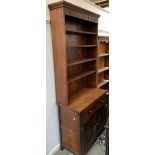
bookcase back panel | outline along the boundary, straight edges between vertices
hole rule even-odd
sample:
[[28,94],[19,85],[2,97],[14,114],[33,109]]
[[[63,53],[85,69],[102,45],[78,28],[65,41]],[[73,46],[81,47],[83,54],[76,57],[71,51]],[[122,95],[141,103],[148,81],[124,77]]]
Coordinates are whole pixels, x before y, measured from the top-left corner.
[[109,67],[109,57],[105,57],[105,66],[108,67]]
[[85,84],[86,82],[86,87],[95,88],[96,86],[96,82],[95,84],[96,78],[96,74],[95,73],[91,75],[86,77],[86,81]]
[[106,64],[105,57],[100,57],[98,62],[99,64],[98,63],[99,68],[105,67],[105,62]]
[[68,78],[75,77],[73,76],[78,76],[80,74],[85,73],[91,71],[95,71],[95,62],[89,62],[81,64],[80,64],[69,67],[68,68],[68,73],[67,71],[68,75]]
[[69,16],[67,16],[66,14],[65,19],[66,30],[81,31],[94,32],[96,33],[97,31],[97,23],[90,22],[83,20],[73,17]]
[[98,75],[98,83],[102,82],[105,78],[105,74],[104,76],[105,73],[103,72],[99,74]]
[[81,89],[86,87],[86,83],[84,82],[86,82],[86,78],[82,78],[80,79],[79,79],[69,84],[68,85],[68,91],[69,97],[73,95],[72,94],[76,92]]
[[109,91],[109,83],[106,84],[101,87],[101,88]]
[[104,78],[107,80],[109,80],[109,70],[108,70],[104,72]]
[[68,84],[68,90],[69,98],[71,96],[78,91],[83,88],[95,88],[96,87],[95,83],[96,75],[95,73],[92,74],[87,76],[79,79],[75,81],[73,81],[73,82]]
[[92,35],[90,38],[90,35],[84,34],[66,34],[67,42],[67,47],[81,45],[96,45],[96,41],[95,43],[96,39],[96,36]]
[[86,48],[76,48],[72,49],[74,48],[70,48],[68,49],[67,50],[67,62],[70,63],[74,61],[76,61],[89,58],[96,58],[96,48],[88,48],[90,49]]
[[108,41],[106,48],[107,46],[107,53],[109,53],[109,43]]
[[106,42],[104,41],[100,41],[99,46],[99,54],[108,53],[108,46]]

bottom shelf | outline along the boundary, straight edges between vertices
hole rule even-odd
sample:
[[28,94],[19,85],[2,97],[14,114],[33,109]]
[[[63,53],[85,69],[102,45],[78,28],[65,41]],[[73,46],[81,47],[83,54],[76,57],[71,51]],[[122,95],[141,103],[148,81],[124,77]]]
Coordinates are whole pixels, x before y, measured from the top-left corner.
[[107,91],[103,89],[93,88],[83,88],[73,94],[71,96],[69,99],[69,108],[72,109],[72,110],[80,113],[82,111],[94,102],[99,98],[103,96],[105,94],[106,94]]

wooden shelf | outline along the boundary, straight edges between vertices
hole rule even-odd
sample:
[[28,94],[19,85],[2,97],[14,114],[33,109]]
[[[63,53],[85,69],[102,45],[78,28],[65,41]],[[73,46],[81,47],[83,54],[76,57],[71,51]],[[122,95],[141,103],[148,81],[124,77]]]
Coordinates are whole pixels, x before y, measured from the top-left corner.
[[86,58],[84,59],[77,60],[70,62],[69,62],[67,66],[69,67],[75,65],[84,63],[94,61],[97,59],[95,58]]
[[103,72],[110,69],[108,68],[110,67],[103,67],[99,69],[98,72],[99,73]]
[[79,47],[77,48],[88,47],[96,47],[98,45],[71,45],[66,48],[76,48]]
[[98,34],[94,32],[82,31],[70,30],[66,30],[67,33],[71,33],[80,34],[87,34],[92,35],[96,35]]
[[92,74],[96,72],[94,71],[88,71],[83,73],[82,73],[78,75],[74,76],[70,78],[69,77],[68,83],[70,83],[74,81],[84,77]]
[[102,53],[104,54],[99,54],[99,57],[109,56],[109,53]]
[[99,88],[108,83],[110,81],[108,80],[105,80],[101,81],[99,84],[98,82],[97,88]]
[[78,90],[78,91],[71,95],[71,97],[69,99],[69,104],[68,108],[69,108],[75,111],[80,113],[81,112],[94,102],[105,94],[106,94],[107,91],[102,89],[94,88],[85,88]]

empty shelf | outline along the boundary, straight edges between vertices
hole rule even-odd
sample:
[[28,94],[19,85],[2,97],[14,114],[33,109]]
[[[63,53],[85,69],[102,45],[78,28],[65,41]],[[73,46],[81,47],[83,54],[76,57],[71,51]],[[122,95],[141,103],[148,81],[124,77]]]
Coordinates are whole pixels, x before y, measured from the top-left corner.
[[110,81],[108,80],[104,80],[100,82],[97,86],[97,88],[99,88],[108,83]]
[[94,32],[82,31],[70,30],[66,30],[67,33],[71,33],[80,34],[85,34],[96,35],[98,34]]
[[70,83],[74,81],[89,75],[95,73],[95,71],[89,71],[85,72],[75,76],[69,78],[68,83]]
[[72,109],[72,110],[80,113],[81,112],[89,106],[99,98],[103,96],[105,94],[106,94],[107,91],[102,89],[94,88],[85,88],[81,89],[73,94],[71,95],[73,96],[69,97],[69,106],[68,108]]
[[99,69],[98,72],[99,73],[103,72],[110,69],[108,68],[110,67],[103,67]]
[[96,47],[96,45],[70,45],[66,48],[75,48],[80,47],[78,48],[87,47]]
[[75,65],[84,63],[94,61],[97,59],[95,58],[83,58],[85,59],[74,60],[76,61],[69,62],[67,66],[69,67]]
[[102,53],[104,54],[99,54],[99,57],[108,56],[109,56],[109,53]]

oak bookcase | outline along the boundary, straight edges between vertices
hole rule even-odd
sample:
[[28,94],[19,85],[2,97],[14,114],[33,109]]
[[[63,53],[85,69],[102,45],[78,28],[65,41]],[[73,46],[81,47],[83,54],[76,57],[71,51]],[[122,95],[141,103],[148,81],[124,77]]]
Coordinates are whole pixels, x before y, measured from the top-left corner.
[[107,105],[107,101],[106,94],[107,90],[97,88],[98,70],[98,27],[98,21],[99,15],[69,3],[65,1],[60,2],[51,4],[49,6],[51,22],[52,40],[53,49],[54,67],[55,76],[56,98],[57,103],[59,111],[59,120],[61,144],[61,149],[65,148],[66,149],[77,155],[85,155],[89,149],[95,141],[98,135],[103,131],[106,121],[107,113],[106,109]]
[[97,67],[98,65],[97,69],[98,67],[97,82],[97,88],[101,88],[106,90],[109,91],[109,37],[107,36],[99,36],[98,39],[98,55],[97,60],[98,62]]

